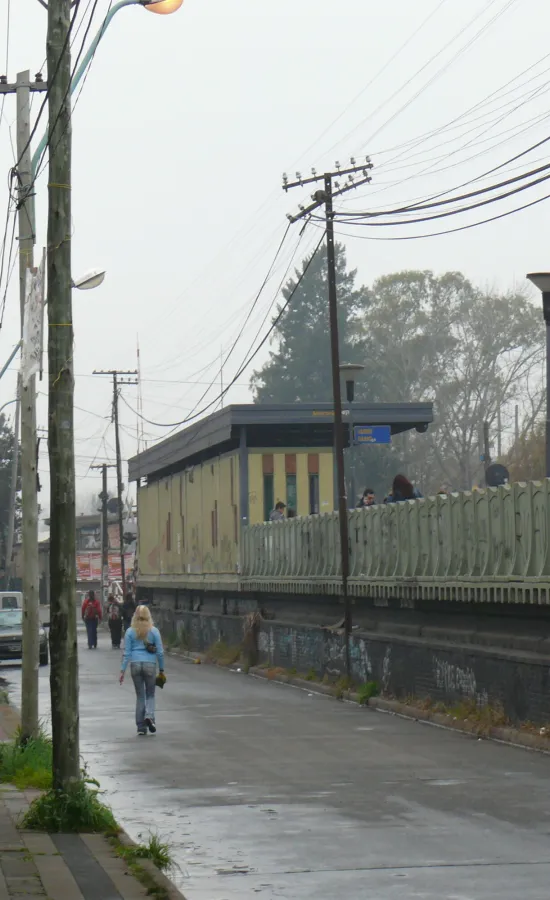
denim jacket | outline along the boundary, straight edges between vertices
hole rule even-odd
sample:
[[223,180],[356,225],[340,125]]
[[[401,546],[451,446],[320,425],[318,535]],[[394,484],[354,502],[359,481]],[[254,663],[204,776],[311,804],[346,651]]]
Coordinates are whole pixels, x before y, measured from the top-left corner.
[[156,645],[156,653],[154,654],[148,652],[145,646],[145,642],[139,639],[136,634],[134,628],[130,627],[126,632],[124,640],[124,653],[121,667],[121,671],[125,672],[129,662],[139,662],[153,664],[158,663],[159,671],[164,671],[164,652],[161,635],[158,629],[153,626],[147,637],[147,641]]

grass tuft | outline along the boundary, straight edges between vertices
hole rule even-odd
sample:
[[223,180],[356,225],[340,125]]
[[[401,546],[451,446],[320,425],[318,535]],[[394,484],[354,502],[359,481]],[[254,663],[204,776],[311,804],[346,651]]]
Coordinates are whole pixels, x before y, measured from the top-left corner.
[[117,854],[129,862],[146,859],[151,860],[159,870],[165,871],[171,868],[174,864],[172,853],[171,845],[165,841],[157,834],[151,834],[148,841],[145,843],[132,846],[126,846],[119,842],[116,848]]
[[366,705],[370,699],[378,695],[379,691],[378,684],[374,681],[370,681],[359,686],[357,690],[359,704]]
[[222,666],[229,666],[235,663],[240,659],[241,652],[240,648],[230,646],[225,642],[221,640],[211,645],[207,652],[206,657],[208,661],[212,661]]
[[120,830],[111,810],[100,800],[96,782],[84,779],[77,782],[68,791],[63,791],[51,789],[38,798],[32,803],[24,817],[22,827],[27,830],[51,833],[75,833],[79,832],[90,833],[117,834]]
[[30,788],[45,790],[51,789],[52,783],[52,742],[41,730],[37,737],[28,741],[23,746],[20,741],[20,733],[9,743],[0,744],[0,782],[14,784],[18,789],[23,790]]

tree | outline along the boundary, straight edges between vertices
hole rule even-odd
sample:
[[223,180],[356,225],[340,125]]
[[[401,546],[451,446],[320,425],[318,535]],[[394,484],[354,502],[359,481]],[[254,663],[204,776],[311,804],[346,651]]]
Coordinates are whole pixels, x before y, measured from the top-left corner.
[[[0,413],[0,532],[2,569],[5,569],[6,542],[9,524],[10,506],[11,472],[14,446],[13,430],[8,424],[4,415]],[[16,532],[20,525],[20,505],[17,501],[15,515],[15,526]],[[20,480],[18,475],[18,491],[20,486]]]
[[530,430],[521,434],[511,447],[504,461],[508,468],[511,481],[522,481],[539,480],[545,477],[546,460],[545,455],[546,442],[545,437],[545,422],[539,422]]
[[[332,391],[326,250],[322,246],[314,256],[303,281],[274,331],[273,340],[276,349],[271,351],[269,361],[259,370],[254,372],[251,381],[255,402],[273,402],[282,403],[328,401],[332,398]],[[336,266],[339,318],[340,357],[342,361],[364,362],[367,342],[361,336],[357,326],[358,316],[364,302],[364,293],[355,288],[356,270],[347,270],[345,248],[340,244],[336,244]],[[309,261],[305,259],[283,290],[283,298],[287,302]]]
[[379,399],[387,401],[434,401],[435,420],[427,435],[406,434],[401,442],[403,463],[413,477],[422,482],[425,490],[437,490],[438,482],[445,481],[460,489],[470,488],[480,474],[480,433],[483,422],[487,421],[493,433],[499,417],[507,424],[513,402],[521,402],[534,422],[540,403],[539,373],[543,349],[543,333],[538,312],[523,293],[514,291],[502,295],[478,290],[462,274],[450,272],[438,277],[430,271],[398,273],[378,279],[369,292],[361,327],[373,340],[373,357],[368,363],[379,371],[381,390]]

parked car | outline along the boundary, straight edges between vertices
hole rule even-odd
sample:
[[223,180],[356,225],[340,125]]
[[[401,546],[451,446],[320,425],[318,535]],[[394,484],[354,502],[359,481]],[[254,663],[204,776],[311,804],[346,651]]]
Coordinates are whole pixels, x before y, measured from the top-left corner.
[[[22,660],[23,614],[21,609],[0,609],[0,661]],[[49,649],[46,631],[40,625],[39,636],[39,659],[41,667],[49,664]]]

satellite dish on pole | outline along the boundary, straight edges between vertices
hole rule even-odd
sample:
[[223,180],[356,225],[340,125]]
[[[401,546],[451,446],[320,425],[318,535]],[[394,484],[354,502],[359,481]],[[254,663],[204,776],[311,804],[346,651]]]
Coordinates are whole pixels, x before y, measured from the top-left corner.
[[115,497],[108,500],[107,505],[107,509],[109,513],[115,514],[119,513],[120,503],[119,499]]
[[485,476],[486,486],[495,487],[501,486],[509,482],[509,470],[503,465],[498,463],[494,463],[487,468]]

